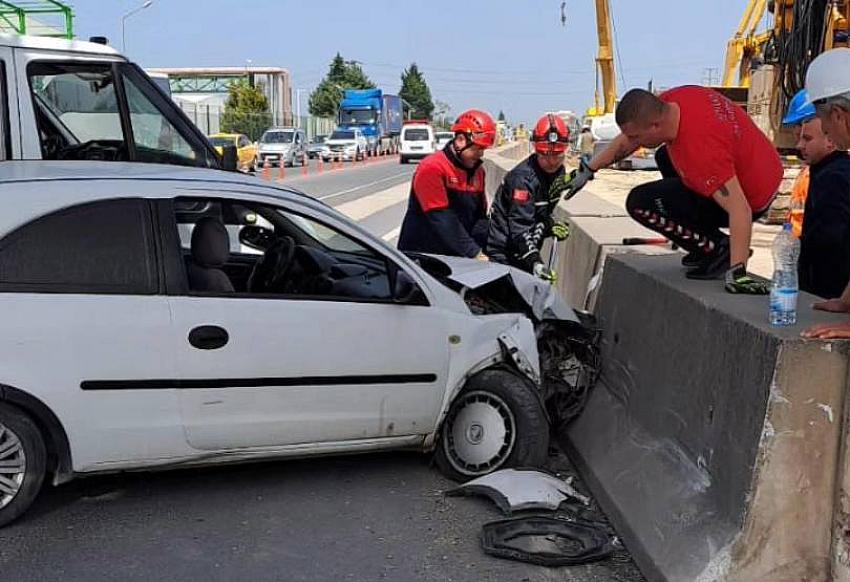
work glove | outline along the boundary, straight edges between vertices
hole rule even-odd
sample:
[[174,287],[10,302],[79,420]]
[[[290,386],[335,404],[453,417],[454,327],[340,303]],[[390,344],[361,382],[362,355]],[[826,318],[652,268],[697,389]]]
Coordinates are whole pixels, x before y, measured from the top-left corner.
[[554,285],[557,281],[557,273],[553,270],[547,269],[543,263],[538,262],[534,264],[533,270],[533,274],[537,277]]
[[745,265],[738,263],[725,272],[725,288],[727,292],[737,294],[768,295],[770,291],[769,284],[765,281],[752,278],[747,274]]
[[569,227],[566,223],[560,222],[554,222],[550,228],[550,235],[560,242],[567,239],[570,233]]
[[563,197],[564,200],[569,200],[585,186],[588,181],[594,179],[594,173],[588,166],[589,159],[585,156],[580,159],[578,168],[573,170],[569,173],[561,176],[552,183],[548,193],[550,201]]

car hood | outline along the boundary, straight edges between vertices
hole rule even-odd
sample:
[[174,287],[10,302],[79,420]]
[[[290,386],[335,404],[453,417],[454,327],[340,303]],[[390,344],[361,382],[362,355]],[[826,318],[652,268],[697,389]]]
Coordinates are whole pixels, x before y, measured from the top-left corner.
[[555,319],[580,322],[574,310],[567,305],[554,286],[524,271],[498,263],[465,258],[433,255],[426,255],[430,261],[437,261],[446,268],[438,275],[433,272],[433,268],[423,267],[439,278],[442,276],[467,289],[479,289],[500,280],[508,281],[531,309],[534,316],[539,320]]
[[259,149],[265,151],[285,151],[290,150],[291,144],[279,143],[259,143]]
[[346,146],[352,146],[357,145],[358,141],[354,139],[346,140],[336,139],[334,140],[329,140],[325,142],[326,147],[327,146],[339,145]]

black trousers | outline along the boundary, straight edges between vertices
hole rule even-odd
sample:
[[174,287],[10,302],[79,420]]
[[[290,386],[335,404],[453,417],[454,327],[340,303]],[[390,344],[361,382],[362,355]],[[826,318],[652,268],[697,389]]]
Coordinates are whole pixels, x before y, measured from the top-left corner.
[[712,199],[700,195],[686,187],[674,168],[665,145],[656,150],[655,160],[663,179],[638,186],[631,190],[626,201],[626,209],[631,217],[644,226],[662,235],[689,252],[701,252],[710,253],[729,237],[719,229],[729,227],[729,214]]

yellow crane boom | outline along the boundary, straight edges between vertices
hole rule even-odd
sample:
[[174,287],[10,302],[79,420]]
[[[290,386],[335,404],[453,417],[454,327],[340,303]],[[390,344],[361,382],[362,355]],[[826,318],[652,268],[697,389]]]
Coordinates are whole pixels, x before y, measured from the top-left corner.
[[595,108],[597,112],[606,114],[613,113],[615,109],[617,92],[614,62],[614,52],[611,13],[608,0],[595,0],[597,21],[598,47],[598,54],[596,60],[599,74],[601,74],[604,100],[604,110],[600,110],[598,81],[595,94]]
[[733,38],[728,41],[722,82],[724,87],[730,87],[737,86],[748,87],[750,82],[750,70],[753,57],[761,52],[763,46],[770,39],[770,33],[755,34],[756,29],[764,16],[767,8],[767,0],[749,0],[747,7]]

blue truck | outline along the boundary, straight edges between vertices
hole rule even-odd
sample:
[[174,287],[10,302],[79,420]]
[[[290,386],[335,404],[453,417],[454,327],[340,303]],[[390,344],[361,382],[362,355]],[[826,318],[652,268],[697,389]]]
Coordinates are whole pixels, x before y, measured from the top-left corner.
[[373,155],[397,151],[399,136],[401,131],[403,118],[402,103],[398,96],[383,94],[382,89],[368,89],[362,90],[346,89],[340,105],[338,117],[338,125],[340,129],[348,129],[359,128],[368,141],[369,152]]

